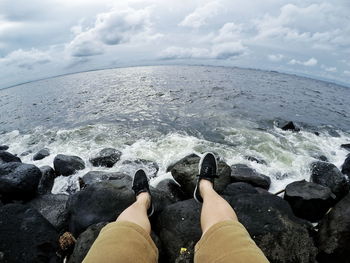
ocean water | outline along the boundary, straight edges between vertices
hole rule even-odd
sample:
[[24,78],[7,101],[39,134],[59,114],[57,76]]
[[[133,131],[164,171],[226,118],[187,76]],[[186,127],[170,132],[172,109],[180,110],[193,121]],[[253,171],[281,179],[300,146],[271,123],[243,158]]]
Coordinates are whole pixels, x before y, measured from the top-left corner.
[[[304,179],[308,180],[310,176],[310,164],[320,155],[324,155],[337,166],[341,166],[348,152],[339,146],[344,143],[350,143],[350,88],[315,80],[273,72],[234,68],[195,66],[152,66],[102,70],[68,75],[29,83],[0,91],[0,144],[10,145],[9,151],[19,155],[27,151],[32,152],[22,158],[22,162],[53,166],[54,156],[59,153],[77,155],[85,160],[87,168],[72,176],[56,178],[53,193],[66,193],[67,189],[77,189],[77,178],[92,170],[123,171],[132,175],[139,166],[121,166],[122,161],[140,158],[158,162],[160,169],[156,177],[150,180],[153,185],[172,175],[165,171],[169,165],[191,153],[201,154],[206,151],[214,151],[229,164],[243,163],[270,177],[272,181],[271,192],[276,192],[292,181]],[[88,159],[104,147],[114,147],[122,151],[122,160],[110,169],[92,167]],[[294,121],[303,130],[298,133],[283,131],[276,126],[286,120]],[[32,161],[33,154],[44,147],[50,148],[51,156],[39,161]],[[266,160],[266,165],[248,161],[244,156],[253,156]]]

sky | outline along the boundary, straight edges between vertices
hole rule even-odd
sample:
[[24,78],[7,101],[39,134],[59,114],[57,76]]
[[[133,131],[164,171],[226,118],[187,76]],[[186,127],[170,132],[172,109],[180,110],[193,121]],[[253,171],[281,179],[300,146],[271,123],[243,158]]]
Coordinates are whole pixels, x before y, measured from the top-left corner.
[[350,0],[317,1],[305,0],[266,0],[262,1],[246,0],[98,0],[0,0],[0,89],[25,82],[63,74],[99,69],[142,65],[183,64],[233,66],[278,71],[332,81],[350,86]]

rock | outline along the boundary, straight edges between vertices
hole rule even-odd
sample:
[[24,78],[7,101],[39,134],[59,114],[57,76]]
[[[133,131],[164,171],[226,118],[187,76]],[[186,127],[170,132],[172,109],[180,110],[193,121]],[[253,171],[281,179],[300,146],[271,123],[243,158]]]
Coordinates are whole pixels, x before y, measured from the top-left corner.
[[68,228],[68,215],[66,209],[66,204],[68,200],[68,195],[59,194],[55,195],[56,194],[48,194],[46,195],[41,195],[37,197],[29,202],[27,204],[35,209],[54,226],[59,233],[65,232]]
[[55,171],[49,166],[43,166],[39,168],[42,174],[41,179],[40,179],[37,192],[41,195],[44,194],[51,193],[52,188],[54,184],[54,181],[56,177]]
[[339,170],[336,166],[330,163],[324,162],[316,162],[311,165],[312,171],[311,177],[311,181],[326,187],[329,187],[336,196],[338,201],[349,192],[349,185],[346,178]]
[[169,262],[191,262],[189,261],[179,261],[180,258],[184,258],[180,250],[186,247],[188,256],[192,261],[194,253],[194,247],[200,238],[202,233],[200,226],[200,205],[193,199],[181,201],[166,207],[158,217],[157,226],[162,243],[165,255]]
[[304,181],[300,181],[294,182],[288,185],[285,190],[284,198],[290,205],[295,215],[301,218],[308,220],[312,222],[316,222],[321,219],[326,213],[334,202],[336,196],[331,192],[330,188],[303,180]]
[[319,250],[319,254],[317,258],[318,262],[322,263],[335,262],[339,262],[350,263],[350,251],[349,247],[350,241],[350,194],[349,194],[340,201],[340,202],[336,204],[329,214],[327,214],[320,224],[317,238],[317,242]]
[[29,164],[25,164],[18,162],[12,162],[8,163],[0,164],[0,194],[5,202],[12,200],[27,200],[35,196],[40,179],[42,175],[40,171],[36,166]]
[[311,230],[311,224],[294,216],[289,204],[284,200],[272,194],[243,194],[238,197],[240,198],[232,197],[228,199],[229,203],[233,206],[240,222],[245,226],[252,238],[262,250],[271,263],[290,263],[298,262],[302,263],[315,262],[315,259],[317,251],[312,238],[309,234]]
[[350,153],[345,160],[342,166],[342,170],[341,171],[342,173],[348,175],[350,178]]
[[69,230],[76,236],[77,236],[91,225],[101,222],[107,222],[114,221],[121,212],[133,203],[135,199],[133,191],[129,187],[131,186],[126,186],[122,179],[108,182],[101,182],[93,184],[78,192],[70,196],[67,205],[69,216]]
[[5,151],[9,149],[9,146],[5,145],[0,145],[0,150],[4,150]]
[[4,262],[23,262],[34,263],[59,262],[56,252],[58,249],[58,234],[54,227],[39,213],[34,209],[26,205],[14,204],[8,204],[0,208],[0,250],[3,254],[4,258]]
[[175,202],[184,200],[185,198],[185,194],[182,190],[181,188],[174,180],[170,179],[165,179],[158,183],[159,184],[155,187],[158,189],[166,193],[170,196],[171,199],[175,201]]
[[[196,185],[198,172],[198,168],[200,157],[194,154],[192,154],[180,160],[176,163],[168,167],[167,172],[170,171],[175,180],[180,184],[187,198],[192,198],[194,190]],[[218,172],[219,178],[215,182],[215,188],[220,194],[224,190],[229,183],[231,183],[231,179],[230,175],[231,171],[230,167],[223,161],[218,161]]]
[[300,128],[297,128],[293,122],[291,121],[289,122],[284,124],[280,126],[281,129],[285,131],[290,130],[290,131],[299,132],[300,130]]
[[245,160],[246,159],[250,161],[255,162],[259,164],[263,164],[266,165],[267,163],[266,161],[260,158],[252,156],[245,156]]
[[118,180],[122,180],[125,185],[126,186],[130,186],[129,188],[131,189],[132,182],[132,178],[126,174],[115,172],[111,173],[102,171],[90,171],[82,177],[82,180],[85,186],[91,185],[98,182],[107,181]]
[[15,162],[21,162],[20,158],[19,158],[16,156],[6,151],[0,151],[0,164],[4,163]]
[[270,186],[272,180],[268,177],[255,171],[255,170],[243,164],[237,164],[232,166],[231,167],[231,177],[233,182],[245,182],[257,187],[260,187],[268,190]]
[[23,152],[19,155],[22,156],[26,156],[30,154],[31,153],[33,152],[30,150]]
[[135,160],[126,160],[122,162],[122,166],[120,169],[120,171],[131,174],[130,173],[130,171],[133,175],[138,169],[143,169],[146,173],[149,178],[155,178],[159,170],[159,166],[156,162],[148,160],[142,159],[137,159]]
[[70,175],[74,174],[76,171],[81,170],[85,168],[85,164],[83,160],[80,157],[76,156],[71,156],[59,154],[54,159],[54,168],[57,175],[69,176]]
[[98,236],[101,230],[107,223],[108,222],[102,222],[90,226],[82,233],[80,235],[75,245],[73,252],[68,261],[68,263],[81,263],[87,254],[90,248]]
[[343,144],[342,143],[341,148],[347,149],[346,150],[350,151],[350,143],[348,144]]
[[238,182],[236,183],[232,183],[228,185],[225,189],[222,194],[224,195],[231,196],[237,196],[241,194],[249,193],[254,194],[258,194],[258,191],[250,184],[242,182]]
[[341,137],[339,133],[337,131],[333,130],[329,130],[328,132],[330,136],[334,137],[339,138]]
[[50,155],[50,153],[49,149],[45,148],[42,149],[35,154],[34,153],[33,159],[34,161],[43,159],[48,156]]
[[113,167],[116,162],[120,160],[121,152],[113,148],[104,148],[95,156],[90,159],[90,162],[95,166]]
[[173,199],[169,193],[163,191],[153,187],[150,187],[150,191],[152,196],[152,201],[154,208],[154,212],[157,213],[161,212],[165,207],[176,202],[178,200]]

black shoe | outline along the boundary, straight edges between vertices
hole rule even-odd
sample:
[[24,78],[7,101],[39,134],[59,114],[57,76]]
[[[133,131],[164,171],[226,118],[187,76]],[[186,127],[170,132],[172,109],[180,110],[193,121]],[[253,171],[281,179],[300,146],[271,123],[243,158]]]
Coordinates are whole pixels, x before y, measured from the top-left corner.
[[217,171],[217,161],[214,154],[209,152],[203,155],[200,161],[199,166],[199,173],[197,182],[196,187],[194,193],[194,199],[198,202],[202,203],[204,201],[203,200],[200,194],[199,185],[200,180],[203,179],[207,180],[213,183],[214,184],[215,177],[216,178],[218,178]]
[[[135,195],[136,196],[140,194],[140,193],[147,192],[151,195],[149,188],[149,185],[147,176],[144,170],[140,169],[135,173],[132,185],[132,190],[134,191]],[[152,201],[152,196],[151,198],[151,202],[150,207],[147,212],[149,217],[153,214],[154,210],[153,204]]]

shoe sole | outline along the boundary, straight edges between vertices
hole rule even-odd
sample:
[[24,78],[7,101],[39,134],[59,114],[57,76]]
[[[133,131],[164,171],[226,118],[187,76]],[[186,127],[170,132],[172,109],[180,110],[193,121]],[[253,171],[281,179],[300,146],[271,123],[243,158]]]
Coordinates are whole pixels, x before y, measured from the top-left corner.
[[[217,168],[216,171],[217,174],[218,166],[217,159],[215,154],[211,152],[209,152],[205,153],[200,160],[198,167],[199,175],[200,173],[200,169],[202,165],[203,161],[206,156],[206,155],[211,154],[214,156],[216,167]],[[199,182],[197,182],[196,185],[193,195],[194,199],[199,203],[203,203],[201,202],[197,199],[197,198],[195,194],[197,191],[198,185],[199,187]],[[198,179],[199,181],[199,178]]]

